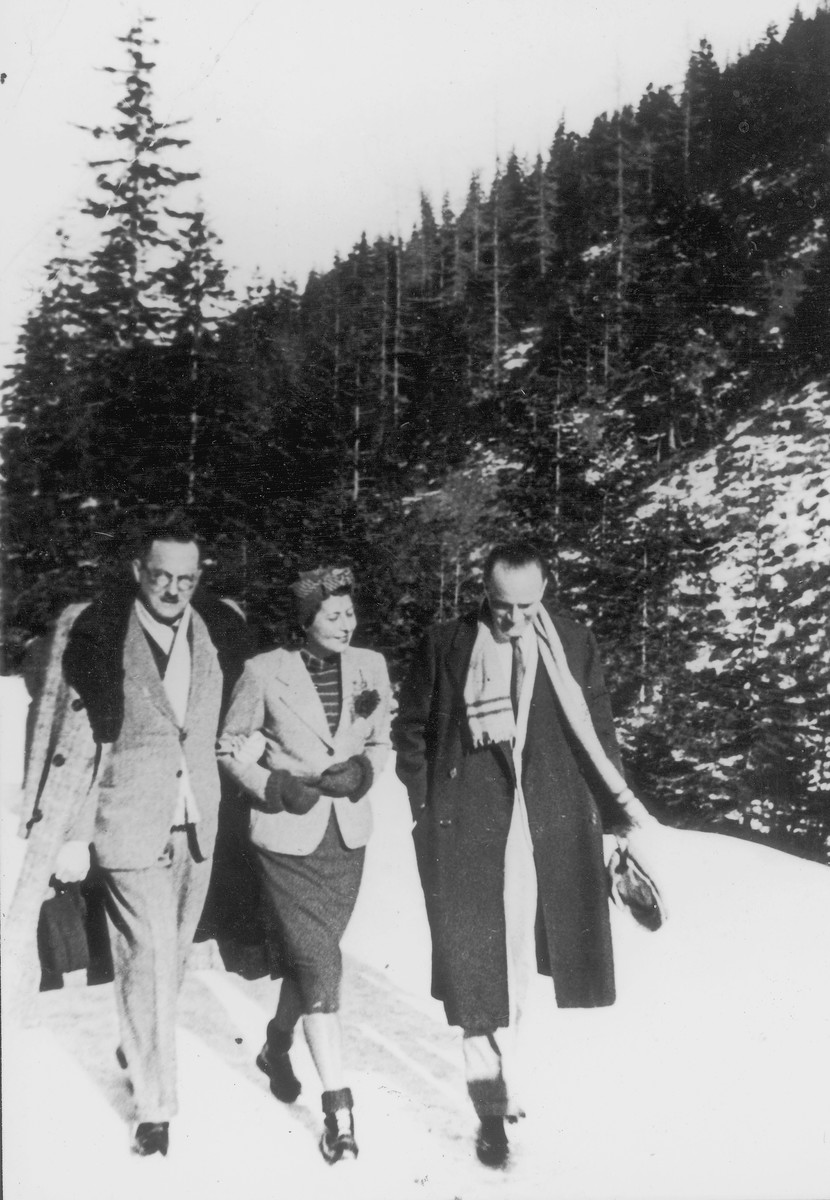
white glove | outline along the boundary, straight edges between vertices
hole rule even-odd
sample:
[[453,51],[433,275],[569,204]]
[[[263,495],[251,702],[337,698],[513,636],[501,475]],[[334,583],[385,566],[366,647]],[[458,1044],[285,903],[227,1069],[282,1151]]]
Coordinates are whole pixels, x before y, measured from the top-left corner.
[[63,844],[58,853],[53,872],[54,876],[62,883],[79,882],[85,879],[90,869],[90,853],[88,844],[81,841],[70,841]]

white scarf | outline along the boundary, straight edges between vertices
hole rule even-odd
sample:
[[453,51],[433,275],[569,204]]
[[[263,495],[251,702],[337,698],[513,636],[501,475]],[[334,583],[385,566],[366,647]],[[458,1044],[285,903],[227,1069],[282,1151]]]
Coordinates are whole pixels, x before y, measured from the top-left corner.
[[[184,728],[186,719],[191,677],[191,657],[188,636],[192,615],[190,605],[186,606],[177,627],[170,626],[156,620],[140,601],[136,600],[135,607],[139,623],[169,657],[163,676],[163,686],[179,727]],[[182,748],[180,762],[179,789],[173,823],[198,822],[200,811],[191,787],[185,756]]]
[[583,690],[572,674],[561,640],[548,613],[541,606],[533,623],[539,642],[540,655],[569,724],[612,794],[619,799],[626,792],[631,792],[624,778],[608,756],[597,735]]
[[135,606],[140,624],[167,655],[168,659],[163,676],[163,684],[177,722],[181,728],[185,723],[190,685],[191,659],[188,637],[188,632],[191,620],[191,610],[189,604],[184,610],[177,626],[173,627],[156,620],[141,602],[137,600]]
[[[569,725],[612,794],[636,824],[649,817],[647,811],[628,786],[623,776],[608,756],[597,735],[583,691],[571,672],[561,640],[548,613],[541,606],[534,620],[540,655]],[[512,742],[516,735],[516,724],[509,693],[491,629],[485,622],[479,621],[464,690],[464,696],[468,725],[474,746],[478,748],[497,742]]]
[[506,680],[494,637],[489,625],[479,620],[464,687],[464,696],[468,725],[475,749],[497,742],[512,742],[517,731],[509,689],[509,676]]

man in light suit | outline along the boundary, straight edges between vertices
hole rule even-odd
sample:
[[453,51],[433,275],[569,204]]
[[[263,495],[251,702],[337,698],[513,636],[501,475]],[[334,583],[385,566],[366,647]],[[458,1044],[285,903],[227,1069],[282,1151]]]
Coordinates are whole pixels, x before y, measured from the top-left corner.
[[505,1059],[507,1029],[515,1029],[532,972],[551,974],[559,1007],[595,1007],[614,1003],[615,990],[602,833],[624,831],[650,817],[619,775],[619,752],[596,643],[588,629],[567,617],[548,613],[543,604],[548,569],[534,546],[522,542],[495,547],[485,563],[483,603],[478,610],[426,632],[402,689],[394,733],[398,774],[407,787],[415,825],[413,834],[433,944],[433,994],[444,1003],[448,1023],[462,1027],[468,1092],[480,1121],[476,1146],[479,1159],[490,1167],[503,1167],[510,1152],[504,1124],[522,1116]]
[[[121,1042],[116,1055],[131,1078],[136,1114],[133,1148],[138,1155],[167,1154],[170,1118],[176,1113],[176,1004],[188,954],[208,886],[220,793],[214,746],[222,706],[224,674],[228,689],[240,672],[247,642],[244,622],[228,605],[194,596],[201,574],[200,549],[191,528],[164,524],[147,531],[130,566],[136,586],[129,593],[105,596],[85,609],[72,625],[63,657],[63,676],[76,695],[72,709],[85,709],[96,747],[94,778],[74,804],[53,873],[64,882],[83,879],[93,861],[102,872],[111,935]],[[66,757],[56,754],[48,769],[58,775]]]

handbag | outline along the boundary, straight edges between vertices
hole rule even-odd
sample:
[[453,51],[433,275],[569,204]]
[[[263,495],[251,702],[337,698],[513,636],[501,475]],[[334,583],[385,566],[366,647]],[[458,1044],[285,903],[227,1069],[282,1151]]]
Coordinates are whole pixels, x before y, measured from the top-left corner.
[[625,840],[618,838],[618,844],[610,856],[607,869],[610,898],[618,908],[627,910],[638,924],[651,931],[655,931],[661,927],[667,918],[667,912],[658,888],[646,871],[631,853]]
[[[81,891],[81,883],[61,883],[53,875],[50,882],[55,894],[43,902],[40,912],[37,931],[37,942],[41,967],[45,980],[53,980],[65,973],[88,968],[90,964],[90,954],[86,926],[86,903]],[[56,983],[46,983],[47,990]]]

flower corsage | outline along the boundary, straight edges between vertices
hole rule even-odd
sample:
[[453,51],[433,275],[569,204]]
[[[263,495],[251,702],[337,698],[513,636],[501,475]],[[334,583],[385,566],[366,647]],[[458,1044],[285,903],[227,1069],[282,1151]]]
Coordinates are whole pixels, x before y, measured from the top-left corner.
[[373,713],[380,703],[380,695],[376,690],[365,688],[354,698],[353,707],[355,716],[363,718],[367,718]]

